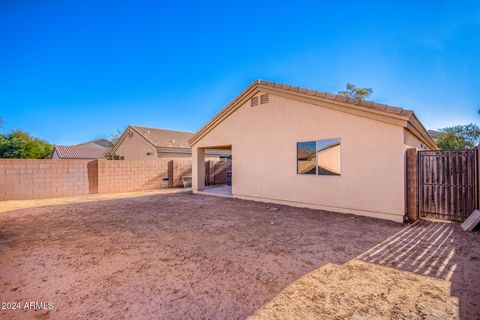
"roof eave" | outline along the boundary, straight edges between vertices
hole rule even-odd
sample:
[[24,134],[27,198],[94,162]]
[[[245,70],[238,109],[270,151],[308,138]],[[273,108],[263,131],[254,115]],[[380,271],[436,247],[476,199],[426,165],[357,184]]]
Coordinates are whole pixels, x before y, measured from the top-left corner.
[[413,112],[409,119],[406,129],[410,132],[429,148],[433,150],[437,150],[439,149],[437,145],[426,129],[415,114]]
[[[285,87],[291,88],[290,86],[286,86],[274,83],[267,86],[268,82],[262,81],[255,81],[245,89],[235,98],[209,121],[196,132],[188,141],[189,145],[193,146],[210,131],[235,111],[245,102],[259,91],[290,97],[294,97],[297,100],[303,101],[327,107],[334,107],[341,108],[343,111],[375,115],[378,120],[407,127],[407,123],[413,114],[413,111],[403,109],[379,104],[376,106],[383,106],[383,111],[378,108],[370,108],[363,105],[349,103],[349,99],[343,99],[343,101],[328,99],[326,93],[319,92],[295,87],[295,91],[291,91]],[[391,111],[385,111],[388,107]],[[312,94],[319,93],[319,95]]]
[[146,142],[150,144],[154,147],[157,148],[158,146],[156,145],[141,132],[131,125],[129,125],[124,131],[121,136],[113,147],[112,146],[111,153],[114,154],[118,148],[123,142],[124,141],[129,130],[130,129],[131,129],[140,135]]

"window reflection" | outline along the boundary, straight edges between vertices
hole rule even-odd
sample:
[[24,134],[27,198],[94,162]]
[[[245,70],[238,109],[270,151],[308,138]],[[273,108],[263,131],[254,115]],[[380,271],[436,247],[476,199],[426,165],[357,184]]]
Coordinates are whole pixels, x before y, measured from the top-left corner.
[[310,141],[308,142],[301,142],[297,143],[297,174],[316,174],[316,141]]
[[321,140],[317,141],[317,155],[318,171],[318,175],[340,175],[340,138],[332,139]]

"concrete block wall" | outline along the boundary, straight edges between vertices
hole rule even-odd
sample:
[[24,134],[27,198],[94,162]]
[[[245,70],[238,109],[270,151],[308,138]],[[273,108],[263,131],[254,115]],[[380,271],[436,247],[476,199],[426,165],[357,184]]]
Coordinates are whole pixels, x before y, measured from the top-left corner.
[[226,184],[227,182],[227,171],[231,171],[232,170],[232,166],[231,161],[218,161],[213,163],[213,176],[214,178],[213,183],[216,184]]
[[86,194],[90,192],[90,185],[89,180],[96,178],[88,175],[88,163],[92,160],[58,160],[14,159],[0,159],[0,200],[51,198],[55,197],[72,196]]
[[231,161],[207,161],[205,167],[205,176],[207,180],[207,185],[222,184],[226,184],[227,180],[227,171],[232,171],[232,165]]
[[[0,200],[10,200],[33,199],[73,196],[97,193],[110,193],[140,191],[183,186],[182,176],[191,176],[192,172],[191,159],[156,159],[145,160],[55,160],[47,159],[43,160],[25,159],[0,159]],[[219,162],[209,161],[209,184],[226,183],[226,171],[229,167],[227,162]],[[165,186],[162,180],[165,176],[169,178],[169,182]]]
[[181,159],[176,160],[178,159],[172,161],[173,165],[171,174],[172,186],[175,187],[181,187],[183,186],[182,177],[187,176],[191,176],[192,174],[192,163],[190,159],[184,159],[186,160]]
[[125,192],[160,189],[169,187],[162,185],[162,178],[169,176],[168,169],[169,159],[154,159],[150,160],[98,160],[98,193],[106,193]]

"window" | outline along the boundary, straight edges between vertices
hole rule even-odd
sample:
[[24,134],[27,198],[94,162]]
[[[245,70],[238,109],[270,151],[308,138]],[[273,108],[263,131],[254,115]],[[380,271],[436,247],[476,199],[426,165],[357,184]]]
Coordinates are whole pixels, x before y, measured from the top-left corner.
[[251,98],[251,105],[252,107],[258,105],[258,96]]
[[120,156],[119,159],[120,160],[124,160],[125,159],[124,156]]
[[147,156],[151,156],[153,154],[151,152],[147,152],[146,154]]
[[321,140],[317,141],[317,167],[318,165],[317,174],[320,175],[340,175],[340,139],[333,139]]
[[129,138],[133,138],[134,133],[133,132],[129,132],[128,135]]
[[301,142],[297,143],[297,173],[300,174],[329,175],[340,175],[340,138],[333,139],[319,140],[315,141]]
[[316,141],[311,141],[309,142],[301,142],[297,143],[297,174],[316,174]]

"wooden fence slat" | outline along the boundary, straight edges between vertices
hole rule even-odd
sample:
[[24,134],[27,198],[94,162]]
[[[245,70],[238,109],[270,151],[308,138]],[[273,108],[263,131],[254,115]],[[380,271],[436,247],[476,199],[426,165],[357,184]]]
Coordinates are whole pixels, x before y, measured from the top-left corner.
[[478,149],[471,150],[431,151],[422,151],[418,152],[418,193],[419,212],[420,216],[431,216],[437,218],[459,221],[465,220],[468,215],[480,205],[477,193],[478,191]]

